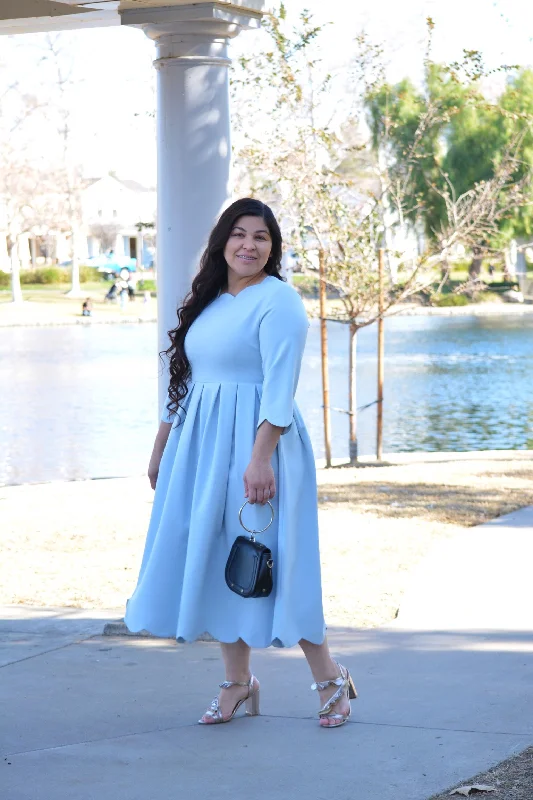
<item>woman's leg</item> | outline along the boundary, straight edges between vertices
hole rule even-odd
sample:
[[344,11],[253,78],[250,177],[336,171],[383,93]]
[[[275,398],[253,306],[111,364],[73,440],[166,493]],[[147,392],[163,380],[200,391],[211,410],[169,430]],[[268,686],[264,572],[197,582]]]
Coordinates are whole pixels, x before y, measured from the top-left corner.
[[[340,674],[336,663],[331,656],[327,639],[325,638],[321,645],[317,645],[303,639],[299,643],[307,660],[313,676],[316,682],[321,682],[338,678]],[[347,714],[349,709],[349,700],[344,694],[331,710],[331,714]],[[321,708],[337,690],[337,686],[330,686],[319,692]],[[321,725],[326,726],[330,724],[327,718],[321,718]]]
[[250,676],[250,664],[251,648],[243,641],[240,638],[237,642],[228,644],[226,643],[220,643],[223,658],[225,667],[225,680],[240,682],[248,681]]
[[[251,649],[246,643],[239,639],[236,643],[220,643],[225,669],[225,680],[240,683],[248,683],[250,678],[250,661]],[[226,689],[222,688],[219,694],[219,707],[224,718],[230,716],[237,702],[248,694],[248,689],[244,686],[234,686]],[[206,722],[212,721],[207,717],[203,717]],[[258,682],[254,681],[254,687],[258,687]]]

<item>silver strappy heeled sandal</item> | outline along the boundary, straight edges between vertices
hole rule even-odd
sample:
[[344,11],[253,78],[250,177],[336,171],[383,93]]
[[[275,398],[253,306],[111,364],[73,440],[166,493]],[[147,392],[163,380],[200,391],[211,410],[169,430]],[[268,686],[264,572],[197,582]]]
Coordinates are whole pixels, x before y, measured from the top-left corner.
[[[260,714],[259,699],[260,701],[260,690],[258,682],[252,674],[248,682],[242,682],[226,681],[220,684],[220,688],[229,688],[233,686],[242,686],[248,688],[248,694],[237,702],[229,717],[223,717],[219,705],[219,698],[217,697],[213,700],[209,709],[205,712],[204,717],[209,717],[212,721],[207,722],[203,718],[198,721],[201,724],[210,725],[224,723],[231,721],[242,704],[246,702],[246,715],[251,716],[255,716]],[[254,691],[254,681],[257,686]]]
[[351,704],[347,714],[331,714],[330,711],[345,693],[349,700],[357,698],[357,693],[351,677],[347,669],[336,661],[340,674],[338,679],[312,683],[311,690],[323,690],[330,686],[338,686],[337,690],[329,699],[318,713],[319,719],[326,718],[335,722],[320,726],[331,728],[338,727],[344,724],[350,716],[351,712]]

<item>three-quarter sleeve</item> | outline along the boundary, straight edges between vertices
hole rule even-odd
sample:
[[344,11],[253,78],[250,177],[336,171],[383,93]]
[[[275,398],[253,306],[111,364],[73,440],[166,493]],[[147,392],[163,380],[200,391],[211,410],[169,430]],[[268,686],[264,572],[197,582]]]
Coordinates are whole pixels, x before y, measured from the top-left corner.
[[282,434],[287,433],[292,425],[294,396],[296,392],[309,324],[303,304],[299,296],[293,288],[284,286],[283,290],[275,293],[268,309],[261,320],[259,330],[259,342],[263,373],[263,384],[257,428],[266,420],[273,425],[284,428]]

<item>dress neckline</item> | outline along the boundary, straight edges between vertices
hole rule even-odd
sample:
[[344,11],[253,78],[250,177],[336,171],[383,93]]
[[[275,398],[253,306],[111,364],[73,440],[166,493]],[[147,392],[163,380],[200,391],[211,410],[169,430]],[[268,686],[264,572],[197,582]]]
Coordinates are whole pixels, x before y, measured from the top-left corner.
[[242,289],[235,295],[232,294],[227,291],[225,292],[220,292],[218,297],[227,296],[234,300],[238,298],[241,294],[249,289],[255,288],[262,285],[271,278],[274,276],[267,274],[263,280],[258,283],[247,286]]

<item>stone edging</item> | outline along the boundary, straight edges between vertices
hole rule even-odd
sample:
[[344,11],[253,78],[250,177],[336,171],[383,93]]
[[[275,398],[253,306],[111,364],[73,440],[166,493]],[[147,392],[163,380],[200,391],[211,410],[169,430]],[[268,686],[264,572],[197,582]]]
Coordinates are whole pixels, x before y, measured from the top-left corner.
[[[158,637],[151,633],[145,630],[135,633],[132,632],[128,629],[123,620],[120,620],[104,624],[103,636],[123,636],[133,638],[145,638],[149,639],[168,638],[166,637]],[[212,642],[217,641],[209,634],[204,632],[196,641]]]

